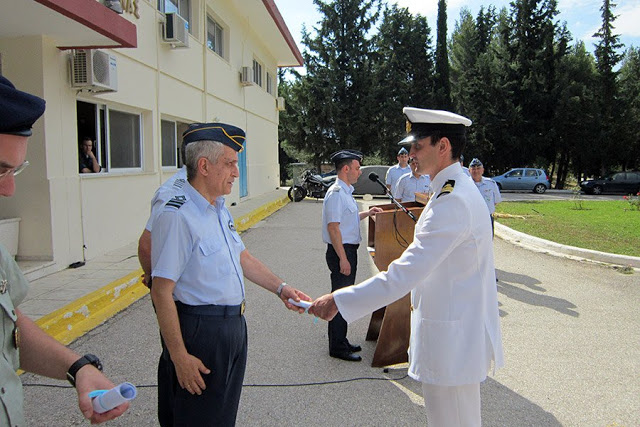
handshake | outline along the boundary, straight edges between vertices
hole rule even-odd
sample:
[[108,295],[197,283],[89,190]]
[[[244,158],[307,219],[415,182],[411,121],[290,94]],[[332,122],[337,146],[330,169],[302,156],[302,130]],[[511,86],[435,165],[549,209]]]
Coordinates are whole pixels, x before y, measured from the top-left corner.
[[332,294],[327,294],[313,301],[309,296],[298,290],[290,287],[291,292],[285,292],[284,288],[281,297],[288,309],[301,313],[306,312],[327,321],[332,320],[338,312],[338,309]]

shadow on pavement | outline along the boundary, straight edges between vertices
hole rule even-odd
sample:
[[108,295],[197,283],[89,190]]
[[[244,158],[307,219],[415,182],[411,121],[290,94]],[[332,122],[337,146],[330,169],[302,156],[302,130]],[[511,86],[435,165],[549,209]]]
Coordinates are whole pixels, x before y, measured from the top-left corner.
[[[545,292],[547,290],[537,285],[542,282],[529,276],[508,272],[500,270],[496,270],[499,281],[498,284],[498,292],[512,299],[531,305],[549,308],[573,317],[579,317],[579,313],[574,310],[578,306],[564,299],[542,294],[536,293],[521,287],[520,285],[539,292]],[[502,318],[508,313],[500,309]]]
[[482,423],[484,427],[493,426],[562,426],[555,416],[545,410],[536,404],[491,378],[488,378],[481,386],[482,412]]

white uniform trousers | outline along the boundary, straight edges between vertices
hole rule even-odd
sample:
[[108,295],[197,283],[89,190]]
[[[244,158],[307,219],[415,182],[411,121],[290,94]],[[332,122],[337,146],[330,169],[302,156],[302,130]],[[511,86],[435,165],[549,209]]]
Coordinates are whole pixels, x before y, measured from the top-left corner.
[[422,383],[427,419],[427,423],[428,427],[481,427],[480,383],[475,384],[456,386],[444,386]]

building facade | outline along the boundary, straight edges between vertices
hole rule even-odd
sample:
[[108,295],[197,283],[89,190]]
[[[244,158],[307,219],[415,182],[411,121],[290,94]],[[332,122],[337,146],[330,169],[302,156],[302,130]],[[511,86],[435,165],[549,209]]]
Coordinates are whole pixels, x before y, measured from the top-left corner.
[[[118,14],[95,0],[42,0],[28,1],[0,0],[5,12],[0,19],[0,71],[20,89],[42,97],[48,102],[45,114],[35,125],[28,149],[29,170],[15,178],[20,191],[0,203],[0,218],[21,217],[17,260],[45,264],[44,274],[64,268],[73,262],[90,259],[136,240],[149,214],[149,201],[156,188],[181,167],[179,152],[182,131],[192,122],[223,121],[246,129],[246,148],[240,155],[241,176],[227,200],[230,204],[277,189],[279,182],[278,147],[277,67],[302,65],[302,57],[273,0],[119,0],[124,13]],[[83,136],[95,140],[94,151],[103,171],[96,173],[79,174],[79,147]]]

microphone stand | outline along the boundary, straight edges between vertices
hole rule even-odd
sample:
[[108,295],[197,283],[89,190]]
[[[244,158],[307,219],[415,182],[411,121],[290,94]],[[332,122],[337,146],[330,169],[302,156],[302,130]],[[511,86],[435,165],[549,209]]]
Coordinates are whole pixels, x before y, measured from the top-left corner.
[[377,176],[373,179],[372,178],[370,174],[369,178],[381,185],[385,191],[386,195],[390,198],[393,203],[406,214],[415,222],[417,222],[417,219],[413,213],[408,210],[399,202],[395,199],[385,184],[381,182]]

